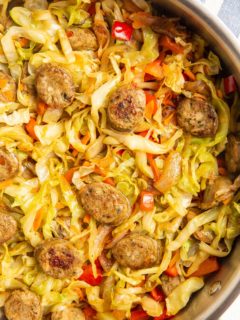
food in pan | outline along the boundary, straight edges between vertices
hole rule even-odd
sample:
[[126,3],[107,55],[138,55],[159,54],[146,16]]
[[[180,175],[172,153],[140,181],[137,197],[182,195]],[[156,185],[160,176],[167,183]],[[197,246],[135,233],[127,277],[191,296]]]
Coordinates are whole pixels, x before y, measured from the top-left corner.
[[1,6],[0,36],[0,304],[8,320],[70,319],[81,320],[166,319],[174,317],[187,305],[193,293],[203,288],[207,275],[220,270],[222,258],[228,256],[240,231],[240,155],[239,96],[235,79],[222,66],[219,58],[204,39],[185,26],[179,18],[166,16],[149,2],[142,0],[104,0],[28,1],[4,1]]

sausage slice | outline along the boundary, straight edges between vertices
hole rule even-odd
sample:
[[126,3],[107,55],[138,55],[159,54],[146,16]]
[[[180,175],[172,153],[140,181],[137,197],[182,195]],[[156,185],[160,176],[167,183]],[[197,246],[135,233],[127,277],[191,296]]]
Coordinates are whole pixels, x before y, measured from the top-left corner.
[[62,67],[55,65],[56,64],[47,63],[39,67],[36,72],[36,87],[39,98],[43,100],[47,105],[53,108],[65,108],[73,102],[75,94],[74,82],[72,77],[68,71]]
[[228,143],[227,143],[225,156],[227,168],[229,172],[234,173],[240,172],[240,138],[232,134],[228,136]]
[[51,316],[51,320],[85,320],[85,317],[81,309],[73,307],[68,307],[70,308],[65,308],[64,310],[53,312]]
[[112,186],[105,183],[90,183],[80,190],[80,200],[83,207],[86,212],[95,218],[98,222],[115,226],[120,224],[130,216],[131,210],[129,202],[127,198],[118,190]]
[[160,262],[162,251],[161,244],[156,240],[146,235],[138,233],[132,233],[127,236],[121,239],[115,246],[112,251],[114,257],[119,264],[124,267],[128,267],[132,269],[139,269],[151,267],[155,265]]
[[4,148],[0,148],[0,181],[4,181],[13,178],[17,173],[19,168],[19,164],[17,159],[15,155],[12,153],[11,153]]
[[42,315],[42,312],[40,298],[34,293],[28,290],[14,290],[10,295],[6,301],[4,307],[5,314],[7,319],[10,320],[40,320]]
[[0,244],[1,244],[9,240],[14,236],[17,231],[17,223],[15,219],[9,214],[5,212],[0,212]]
[[201,137],[214,137],[217,131],[218,127],[218,117],[216,112],[213,106],[205,100],[184,98],[179,102],[177,109],[177,120],[178,124],[185,132],[189,133],[194,136]]
[[84,29],[77,27],[71,27],[66,30],[67,32],[68,37],[73,50],[75,51],[86,50],[92,50],[94,51],[98,49],[98,45],[96,36],[95,35],[92,31],[88,29]]
[[143,90],[134,88],[132,85],[126,85],[117,89],[110,97],[107,110],[109,123],[115,130],[126,132],[134,130],[142,121],[144,116],[144,112],[146,103],[146,98]]
[[82,263],[79,254],[77,250],[69,241],[61,239],[55,239],[53,240],[46,240],[35,249],[35,256],[40,266],[44,272],[48,275],[58,279],[77,277],[81,275],[82,269],[81,270]]

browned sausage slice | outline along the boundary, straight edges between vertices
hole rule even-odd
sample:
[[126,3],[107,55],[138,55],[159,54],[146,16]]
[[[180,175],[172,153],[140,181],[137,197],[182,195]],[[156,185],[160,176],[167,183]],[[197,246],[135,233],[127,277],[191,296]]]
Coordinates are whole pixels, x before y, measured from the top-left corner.
[[144,116],[144,112],[146,103],[146,98],[143,90],[135,88],[131,85],[126,85],[117,89],[110,97],[107,111],[108,113],[108,119],[111,126],[115,129],[119,131],[124,131],[126,132],[134,130],[142,121]]
[[151,267],[159,263],[161,258],[162,250],[160,242],[146,235],[138,233],[132,233],[119,241],[115,246],[112,251],[114,257],[120,265],[124,267],[128,267],[132,269],[139,269]]
[[6,301],[4,307],[5,314],[8,320],[40,320],[42,315],[42,312],[40,298],[34,293],[28,290],[14,290],[10,295]]
[[66,107],[72,103],[74,99],[75,93],[74,83],[72,77],[68,71],[62,67],[56,65],[54,64],[48,63],[42,65],[37,69],[36,74],[36,87],[39,98],[43,100],[47,105],[53,108],[62,108]]
[[214,137],[217,131],[218,127],[218,117],[216,112],[213,106],[205,100],[184,98],[179,103],[177,109],[177,120],[178,124],[185,132],[189,133],[194,136],[201,137]]
[[88,29],[84,29],[77,27],[71,27],[66,30],[71,46],[74,51],[87,50],[92,50],[94,51],[98,49],[98,47],[97,40],[95,35],[92,31]]
[[40,266],[44,272],[48,275],[58,279],[77,277],[81,274],[82,270],[81,268],[82,264],[80,256],[78,251],[69,241],[60,239],[55,239],[53,240],[49,240],[45,241],[41,244],[35,249],[35,256]]
[[115,225],[119,225],[130,216],[131,211],[129,202],[127,198],[118,190],[110,185],[103,183],[92,183],[87,185],[80,190],[80,200],[83,207],[86,212],[92,216],[99,222],[104,224]]

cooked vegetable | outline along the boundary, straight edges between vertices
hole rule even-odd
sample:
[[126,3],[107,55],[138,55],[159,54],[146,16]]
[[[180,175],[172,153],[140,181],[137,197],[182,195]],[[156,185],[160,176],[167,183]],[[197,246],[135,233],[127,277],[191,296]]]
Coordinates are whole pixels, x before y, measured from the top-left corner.
[[218,271],[220,268],[218,261],[216,257],[211,257],[207,259],[202,263],[201,263],[197,271],[190,275],[192,276],[201,277],[210,274],[210,273]]
[[164,169],[158,180],[154,183],[155,188],[159,190],[160,192],[164,193],[170,190],[178,181],[180,177],[181,173],[181,155],[177,152],[171,152],[168,156],[165,164]]
[[204,276],[218,271],[222,258],[230,254],[236,237],[240,235],[240,187],[239,98],[237,83],[233,76],[225,77],[229,70],[222,70],[221,61],[204,39],[184,25],[178,17],[156,16],[152,1],[142,0],[98,0],[4,1],[2,8],[2,23],[0,27],[0,251],[0,287],[6,318],[15,320],[66,319],[87,320],[170,319],[186,306],[192,294],[204,285]]
[[231,75],[225,78],[224,79],[224,88],[225,94],[229,95],[231,93],[235,92],[237,90],[236,81],[233,75]]
[[97,276],[96,278],[93,274],[92,266],[90,265],[87,265],[83,266],[83,272],[79,278],[79,280],[85,281],[87,283],[92,286],[95,286],[100,285],[103,279],[103,277],[102,272],[100,268],[97,268]]
[[143,211],[152,211],[154,208],[154,197],[153,193],[146,191],[142,191],[140,194],[140,209]]
[[112,36],[114,39],[128,41],[130,40],[132,36],[133,30],[132,26],[124,22],[119,21],[115,21],[113,24],[112,29]]

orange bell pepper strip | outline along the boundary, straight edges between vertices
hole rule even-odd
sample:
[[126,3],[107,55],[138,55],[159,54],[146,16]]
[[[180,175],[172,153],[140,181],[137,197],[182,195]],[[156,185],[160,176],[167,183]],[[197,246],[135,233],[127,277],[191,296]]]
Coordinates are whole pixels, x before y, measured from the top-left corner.
[[176,263],[179,259],[180,257],[180,253],[178,249],[173,256],[170,262],[168,267],[165,271],[165,272],[168,276],[173,277],[178,276],[178,272],[176,267]]
[[76,172],[78,169],[78,167],[74,167],[70,169],[64,174],[65,179],[68,181],[69,184],[73,183],[72,182],[72,180],[74,172]]
[[146,118],[151,119],[153,116],[157,111],[157,100],[155,96],[146,91],[145,90],[146,102],[145,114]]
[[115,182],[113,178],[109,177],[105,179],[104,178],[103,182],[112,186],[115,186]]
[[176,54],[183,53],[183,51],[184,51],[182,46],[178,44],[168,36],[164,35],[164,36],[160,38],[159,44],[164,48],[171,51]]
[[81,139],[82,144],[87,145],[90,140],[91,136],[90,137],[90,133],[88,130],[86,134],[84,135],[86,136],[82,136],[84,137]]
[[209,258],[205,260],[205,261],[201,263],[198,269],[198,270],[191,274],[191,278],[193,276],[199,277],[204,276],[217,271],[220,269],[220,266],[218,261],[216,257],[209,257]]
[[26,38],[22,37],[21,36],[18,40],[19,43],[22,48],[25,48],[29,46],[30,42],[30,40]]
[[34,118],[30,118],[30,120],[25,126],[25,128],[28,133],[31,137],[32,139],[37,140],[38,140],[38,137],[37,137],[35,132],[34,129],[37,124],[35,119]]
[[140,196],[140,208],[142,211],[146,211],[148,212],[153,210],[154,208],[154,194],[152,192],[146,191],[141,191]]
[[42,101],[39,101],[37,107],[37,111],[38,115],[43,116],[46,111],[48,107],[48,105]]
[[158,168],[152,154],[147,154],[147,158],[150,166],[153,172],[154,177],[154,181],[158,181],[160,177],[159,169]]
[[43,218],[46,212],[46,207],[43,207],[39,209],[36,214],[33,224],[33,230],[36,231],[40,228]]
[[97,277],[95,278],[93,274],[92,265],[88,264],[90,265],[84,265],[83,268],[83,272],[79,278],[79,280],[81,280],[91,285],[92,286],[99,286],[103,279],[103,276],[102,271],[100,267],[97,267]]
[[196,80],[196,76],[195,75],[190,69],[186,69],[185,71],[184,69],[184,75],[186,75],[191,81],[195,81]]
[[162,59],[158,59],[146,65],[144,72],[153,76],[157,79],[162,79],[164,76],[163,70],[161,65],[162,63]]

